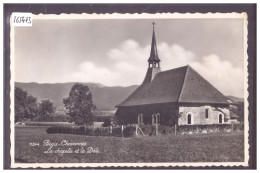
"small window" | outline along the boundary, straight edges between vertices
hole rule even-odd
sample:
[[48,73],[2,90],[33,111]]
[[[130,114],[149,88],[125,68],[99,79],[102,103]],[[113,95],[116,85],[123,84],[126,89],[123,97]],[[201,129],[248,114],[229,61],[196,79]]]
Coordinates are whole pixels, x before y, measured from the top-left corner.
[[142,124],[143,122],[143,115],[142,114],[138,114],[138,124]]
[[156,124],[156,115],[154,113],[152,116],[152,120],[153,124]]
[[193,115],[189,114],[187,116],[187,124],[191,125],[189,124],[193,123],[191,122],[192,120],[191,121],[192,117],[192,116]]
[[219,123],[222,124],[223,122],[223,118],[222,114],[219,114]]
[[152,124],[155,124],[160,123],[160,113],[156,113],[158,114],[153,114],[152,117]]
[[157,116],[157,122],[160,123],[160,113],[158,113]]
[[205,112],[205,118],[208,119],[209,117],[209,109],[206,109]]

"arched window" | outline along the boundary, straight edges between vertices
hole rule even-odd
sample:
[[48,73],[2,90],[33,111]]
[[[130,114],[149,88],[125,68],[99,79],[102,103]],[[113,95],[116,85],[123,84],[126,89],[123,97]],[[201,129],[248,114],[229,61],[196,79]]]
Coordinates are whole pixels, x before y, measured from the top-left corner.
[[144,123],[143,122],[143,115],[142,114],[138,114],[138,124]]
[[187,116],[187,124],[192,124],[192,114],[190,112]]
[[209,119],[209,109],[206,109],[205,112],[205,118],[208,119]]
[[158,113],[157,116],[157,123],[160,123],[160,113]]
[[155,124],[160,123],[160,113],[156,113],[158,114],[153,114],[152,117],[152,124]]
[[152,124],[156,124],[156,114],[153,114],[152,117]]
[[221,113],[219,115],[219,123],[222,124],[223,122],[223,117]]

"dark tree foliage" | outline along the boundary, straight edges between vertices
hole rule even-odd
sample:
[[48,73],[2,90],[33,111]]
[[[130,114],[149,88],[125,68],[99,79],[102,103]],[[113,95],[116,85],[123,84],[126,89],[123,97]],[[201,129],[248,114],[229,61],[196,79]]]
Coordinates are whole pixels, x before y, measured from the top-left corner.
[[96,107],[93,103],[92,99],[92,95],[90,91],[88,86],[80,84],[74,84],[74,85],[71,89],[68,97],[62,100],[65,106],[68,111],[68,113],[72,118],[72,120],[76,123],[74,124],[81,125],[85,124],[92,125],[93,123],[93,115],[92,111],[97,108]]
[[103,127],[107,127],[111,125],[111,121],[110,117],[107,117],[102,125]]
[[230,111],[239,116],[239,119],[237,119],[241,122],[244,122],[244,102],[239,102],[235,107],[231,107],[231,110]]
[[37,100],[36,98],[30,95],[25,91],[18,87],[15,87],[15,122],[19,121],[21,119],[27,118],[31,119],[37,116],[38,107]]
[[43,100],[39,105],[39,115],[43,117],[47,117],[51,115],[51,114],[55,112],[55,108],[53,104],[50,100]]

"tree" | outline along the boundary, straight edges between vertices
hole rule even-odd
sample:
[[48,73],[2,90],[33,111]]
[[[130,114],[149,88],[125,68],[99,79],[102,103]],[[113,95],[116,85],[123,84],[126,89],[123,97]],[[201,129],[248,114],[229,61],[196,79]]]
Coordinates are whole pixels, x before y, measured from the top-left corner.
[[38,106],[36,97],[34,97],[30,95],[25,91],[18,87],[15,87],[15,122],[19,121],[19,119],[29,118],[31,119],[37,115]]
[[68,112],[67,114],[69,114],[74,122],[78,125],[88,124],[91,125],[93,124],[93,110],[97,108],[96,107],[93,103],[92,99],[92,95],[90,91],[88,86],[80,84],[74,84],[70,91],[69,95],[70,96],[62,100]]
[[232,106],[230,110],[231,112],[232,113],[233,113],[239,116],[238,120],[241,122],[244,122],[244,102],[239,102],[234,106]]
[[51,114],[55,112],[55,108],[53,104],[50,100],[43,100],[39,105],[39,115],[43,117],[47,117]]
[[107,127],[111,125],[111,121],[110,117],[107,117],[102,125],[103,127]]
[[24,107],[26,107],[25,111],[26,115],[29,115],[26,117],[32,119],[37,116],[38,108],[37,98],[30,95],[27,97],[25,104],[26,102],[26,106]]

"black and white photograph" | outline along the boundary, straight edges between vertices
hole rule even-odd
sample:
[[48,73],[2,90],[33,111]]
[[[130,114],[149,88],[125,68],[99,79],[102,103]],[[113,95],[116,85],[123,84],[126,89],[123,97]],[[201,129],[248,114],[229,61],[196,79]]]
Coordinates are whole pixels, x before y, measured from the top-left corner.
[[[246,13],[212,13],[182,14],[178,13],[152,14],[140,13],[142,14],[66,14],[54,15],[40,14],[22,18],[14,15],[10,18],[11,32],[10,40],[11,44],[11,94],[11,167],[16,168],[38,167],[45,168],[53,167],[80,166],[195,166],[248,166],[249,154],[248,132],[249,128],[248,119],[248,59],[247,50],[248,22]],[[30,25],[25,26],[15,25],[22,21]]]

